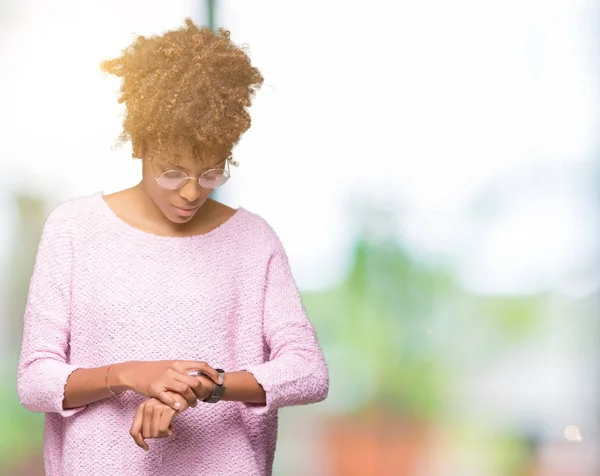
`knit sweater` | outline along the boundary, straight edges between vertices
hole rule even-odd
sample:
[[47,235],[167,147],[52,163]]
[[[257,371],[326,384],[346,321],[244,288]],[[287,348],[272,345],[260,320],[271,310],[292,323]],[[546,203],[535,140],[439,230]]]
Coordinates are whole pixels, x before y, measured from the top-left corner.
[[[272,228],[259,216],[240,207],[224,224],[207,233],[186,237],[162,237],[135,228],[118,218],[100,193],[63,202],[51,212],[44,226],[31,279],[24,320],[24,329],[17,384],[20,401],[29,411],[45,412],[44,457],[47,476],[190,476],[271,475],[277,435],[277,409],[284,406],[314,403],[324,399],[328,391],[328,371],[313,328],[306,315],[284,248]],[[250,371],[266,392],[266,406],[227,401],[211,404],[200,403],[173,418],[174,437],[148,440],[149,453],[137,447],[129,433],[136,409],[147,398],[130,391],[78,408],[63,410],[64,387],[70,374],[76,369],[99,367],[120,361],[169,360],[203,360],[215,368]]]

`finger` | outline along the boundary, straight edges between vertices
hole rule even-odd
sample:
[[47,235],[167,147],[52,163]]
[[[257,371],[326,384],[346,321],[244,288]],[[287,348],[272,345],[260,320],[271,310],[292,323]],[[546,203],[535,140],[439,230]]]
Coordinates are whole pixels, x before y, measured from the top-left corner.
[[176,373],[172,377],[178,382],[180,382],[191,388],[193,388],[198,385],[197,384],[198,380],[198,376],[192,376],[185,374],[180,373]]
[[[189,406],[196,406],[197,398],[192,388],[197,384],[197,379],[191,377],[185,376],[182,374],[175,373],[173,376],[174,380],[166,385],[167,390],[175,392],[181,395],[187,402]],[[184,382],[178,380],[180,377],[188,379]]]
[[193,389],[198,398],[198,400],[202,401],[210,395],[212,394],[213,385],[214,385],[212,381],[206,377],[202,377],[204,378],[199,378],[197,383],[194,389]]
[[159,437],[163,438],[173,436],[172,424],[171,424],[175,414],[172,409],[165,409],[162,414],[160,418],[159,429]]
[[157,397],[160,401],[177,411],[181,408],[181,404],[174,399],[167,391],[167,390],[171,390],[168,388],[167,389],[161,392],[157,395]]
[[198,406],[197,405],[198,398],[192,388],[186,387],[186,392],[182,395],[186,400],[189,406],[194,407]]
[[187,389],[183,392],[179,392],[186,400],[190,406],[195,407],[197,406],[199,395],[197,391],[198,387],[199,379],[198,377],[193,377],[185,376],[181,374],[177,374],[174,378],[176,379],[181,378],[183,382],[178,381],[178,384],[184,385]]
[[159,406],[154,406],[154,410],[152,420],[150,424],[150,438],[159,438],[159,431],[160,419],[162,415],[164,407],[163,405]]
[[220,385],[222,383],[219,378],[219,374],[215,369],[204,362],[203,362],[201,367],[197,369],[202,371],[202,372],[213,380],[213,382]]
[[138,407],[130,430],[130,434],[138,446],[146,451],[150,450],[148,446],[145,442],[141,433],[143,420],[143,404]]
[[214,382],[218,384],[220,383],[218,379],[218,373],[213,367],[209,366],[206,362],[202,361],[182,361],[183,370],[186,375],[188,371],[195,370],[199,370],[208,375]]
[[145,438],[150,438],[151,432],[151,427],[153,416],[153,410],[150,405],[146,404],[144,408],[144,412],[142,426],[142,436]]

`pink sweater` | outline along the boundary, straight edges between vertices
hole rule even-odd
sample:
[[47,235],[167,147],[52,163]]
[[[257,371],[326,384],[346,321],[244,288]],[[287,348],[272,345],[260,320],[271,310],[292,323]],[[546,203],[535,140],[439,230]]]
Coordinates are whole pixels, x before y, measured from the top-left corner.
[[[313,328],[307,318],[284,249],[274,231],[263,219],[241,207],[226,223],[206,234],[189,237],[160,237],[134,228],[119,219],[99,193],[61,203],[49,216],[44,228],[29,289],[18,378],[18,392],[22,404],[31,411],[46,413],[44,447],[45,466],[47,476],[122,476],[271,475],[277,434],[277,409],[284,406],[314,403],[324,399],[328,391],[328,371]],[[252,373],[267,393],[267,406],[255,406],[237,402],[201,403],[174,418],[174,437],[148,440],[149,453],[137,447],[128,433],[137,407],[146,398],[130,391],[80,408],[63,411],[62,404],[67,377],[77,368],[91,368],[124,361],[165,359],[202,360],[227,371],[246,370]]]

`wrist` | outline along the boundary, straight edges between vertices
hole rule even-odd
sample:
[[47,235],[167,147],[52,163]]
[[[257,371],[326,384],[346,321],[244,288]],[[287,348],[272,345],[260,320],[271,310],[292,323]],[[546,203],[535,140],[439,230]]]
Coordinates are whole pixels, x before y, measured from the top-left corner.
[[216,368],[218,369],[214,369],[219,373],[219,381],[220,382],[216,383],[212,381],[210,383],[211,392],[210,390],[210,395],[202,400],[204,402],[213,404],[219,402],[223,397],[226,389],[225,384],[225,374],[224,370]]
[[126,362],[124,363],[119,363],[111,365],[108,378],[111,389],[116,393],[121,393],[127,390],[131,390],[129,379],[128,374],[129,376],[128,370],[130,366],[131,362]]
[[202,385],[203,390],[202,395],[198,395],[198,400],[202,401],[203,400],[209,398],[212,394],[213,385],[213,381],[208,377],[204,376],[200,376],[198,377]]

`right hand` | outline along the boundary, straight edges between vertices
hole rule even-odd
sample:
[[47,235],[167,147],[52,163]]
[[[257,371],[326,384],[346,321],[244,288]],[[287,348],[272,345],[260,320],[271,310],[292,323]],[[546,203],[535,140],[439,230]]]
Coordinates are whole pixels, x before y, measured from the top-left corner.
[[138,446],[149,452],[149,447],[145,440],[149,438],[164,438],[173,436],[173,430],[172,421],[175,415],[184,411],[188,408],[188,403],[180,394],[168,392],[181,403],[181,408],[176,411],[158,399],[152,398],[145,400],[138,408],[130,430],[130,434]]
[[168,360],[170,361],[135,361],[122,364],[121,372],[121,378],[126,388],[149,398],[156,398],[175,410],[179,411],[182,405],[171,395],[169,395],[169,391],[177,393],[183,396],[190,406],[196,407],[198,397],[203,394],[203,386],[199,377],[187,375],[191,370],[200,370],[215,383],[219,383],[218,372],[203,361]]

